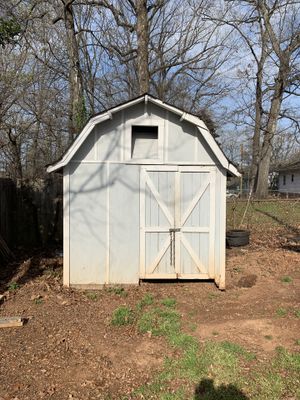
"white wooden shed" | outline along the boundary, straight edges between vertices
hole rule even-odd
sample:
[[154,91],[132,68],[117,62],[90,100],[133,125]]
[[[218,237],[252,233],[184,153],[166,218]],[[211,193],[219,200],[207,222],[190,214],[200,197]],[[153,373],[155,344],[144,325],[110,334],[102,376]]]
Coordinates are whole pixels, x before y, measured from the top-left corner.
[[63,279],[65,285],[77,287],[97,287],[104,284],[135,284],[144,279],[214,279],[220,288],[225,288],[225,227],[226,205],[226,178],[228,173],[239,176],[238,171],[226,158],[203,121],[197,117],[146,94],[95,116],[90,120],[71,146],[59,161],[47,168],[48,172],[63,170],[64,194],[64,256]]

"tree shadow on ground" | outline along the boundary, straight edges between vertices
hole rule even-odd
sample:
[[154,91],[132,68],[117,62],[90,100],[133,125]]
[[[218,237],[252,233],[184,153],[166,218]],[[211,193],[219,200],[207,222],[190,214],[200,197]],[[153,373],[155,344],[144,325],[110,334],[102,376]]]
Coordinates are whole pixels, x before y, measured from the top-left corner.
[[283,220],[272,214],[270,212],[261,210],[257,208],[253,208],[256,209],[254,210],[272,219],[280,225],[291,231],[295,234],[300,234],[300,230],[294,226],[293,226],[289,224]]
[[209,379],[204,379],[196,386],[194,394],[194,400],[248,400],[249,398],[241,391],[231,384],[227,385],[221,385],[217,387],[214,386],[213,380]]

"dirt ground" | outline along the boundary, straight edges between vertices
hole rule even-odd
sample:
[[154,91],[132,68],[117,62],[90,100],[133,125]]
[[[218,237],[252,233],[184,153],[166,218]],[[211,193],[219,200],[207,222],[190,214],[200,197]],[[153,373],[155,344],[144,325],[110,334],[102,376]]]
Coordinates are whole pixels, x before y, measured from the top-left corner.
[[10,282],[19,281],[21,286],[10,285],[10,290],[5,291],[6,298],[0,306],[0,316],[20,316],[28,318],[28,322],[22,327],[0,329],[0,400],[51,399],[56,400],[115,399],[130,398],[133,390],[150,381],[153,374],[160,369],[166,356],[174,356],[177,350],[168,345],[164,338],[139,333],[135,325],[115,327],[111,323],[112,312],[122,304],[133,308],[146,293],[151,293],[157,299],[171,297],[177,299],[177,308],[182,316],[183,329],[200,340],[230,340],[254,351],[263,361],[271,356],[278,345],[295,352],[300,350],[296,343],[300,338],[300,304],[300,255],[297,248],[262,243],[260,237],[255,237],[250,246],[227,250],[227,290],[221,293],[212,282],[143,283],[138,287],[127,287],[121,294],[114,291],[83,292],[62,287],[61,280],[62,259],[54,256],[36,254],[30,260],[20,264]]

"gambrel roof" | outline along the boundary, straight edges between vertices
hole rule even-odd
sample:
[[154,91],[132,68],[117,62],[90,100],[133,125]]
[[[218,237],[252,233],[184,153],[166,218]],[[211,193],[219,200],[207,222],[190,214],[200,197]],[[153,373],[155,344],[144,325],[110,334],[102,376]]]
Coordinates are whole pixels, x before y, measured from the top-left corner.
[[120,111],[133,106],[139,103],[146,102],[144,103],[150,102],[162,108],[179,116],[181,121],[187,121],[194,125],[198,128],[199,132],[210,148],[221,166],[231,173],[232,175],[241,176],[237,169],[227,158],[219,146],[203,121],[199,117],[160,100],[148,94],[144,94],[132,100],[128,101],[96,115],[90,119],[84,128],[64,154],[58,161],[53,164],[48,166],[47,172],[53,172],[62,168],[68,164],[96,125],[113,118],[114,114]]

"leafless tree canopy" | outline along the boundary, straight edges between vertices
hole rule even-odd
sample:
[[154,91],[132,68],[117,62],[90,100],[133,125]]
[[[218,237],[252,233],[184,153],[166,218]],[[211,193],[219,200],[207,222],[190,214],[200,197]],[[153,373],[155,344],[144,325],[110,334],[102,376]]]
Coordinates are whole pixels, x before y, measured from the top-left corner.
[[146,92],[201,116],[219,136],[224,148],[238,161],[240,143],[244,142],[248,152],[253,186],[261,196],[266,193],[267,175],[272,161],[289,154],[294,149],[291,143],[297,143],[299,130],[299,100],[300,2],[292,0],[245,0],[241,1],[167,0],[15,0],[0,0],[0,24],[8,22],[6,35],[0,47],[0,161],[1,171],[16,179],[37,178],[44,174],[46,164],[57,158],[80,131],[89,117],[95,113]]

